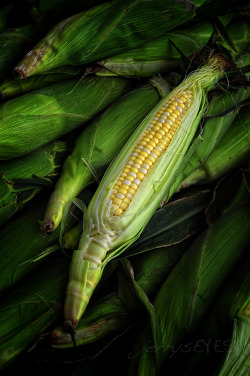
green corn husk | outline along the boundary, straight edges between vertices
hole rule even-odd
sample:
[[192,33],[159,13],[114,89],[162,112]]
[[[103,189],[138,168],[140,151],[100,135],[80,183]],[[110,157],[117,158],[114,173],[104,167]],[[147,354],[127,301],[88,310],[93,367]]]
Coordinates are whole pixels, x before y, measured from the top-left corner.
[[114,75],[125,76],[150,77],[161,72],[167,72],[179,66],[181,62],[181,56],[178,49],[182,52],[181,53],[189,57],[192,54],[199,51],[207,43],[213,32],[213,27],[209,22],[203,21],[203,22],[191,24],[189,27],[181,28],[165,34],[161,38],[151,41],[144,45],[140,46],[135,49],[124,52],[124,53],[109,57],[104,60],[97,62],[97,66],[94,70],[96,75],[105,76],[116,76]]
[[207,160],[203,163],[201,167],[195,170],[183,180],[179,187],[181,189],[185,188],[191,185],[198,184],[206,184],[212,182],[221,178],[234,169],[249,159],[250,155],[250,120],[249,116],[250,114],[249,107],[246,107],[241,110],[229,129],[212,151]]
[[67,159],[64,164],[61,176],[57,182],[55,189],[49,201],[43,222],[43,232],[52,231],[57,228],[61,221],[67,203],[76,197],[89,185],[96,179],[101,178],[109,164],[116,155],[138,125],[159,100],[159,95],[156,89],[150,85],[146,85],[131,92],[116,101],[109,107],[82,132],[77,139],[73,152]]
[[[191,3],[188,8],[182,3],[173,3],[172,1],[158,0],[153,3],[145,0],[127,0],[122,2],[115,0],[111,2],[107,2],[83,12],[70,17],[62,21],[53,28],[49,32],[21,61],[15,68],[22,79],[35,74],[40,74],[63,65],[80,65],[95,61],[107,56],[107,50],[109,55],[122,52],[140,45],[151,39],[157,38],[162,35],[167,31],[176,27],[194,18],[195,14],[195,2]],[[203,1],[199,4],[207,1]]]
[[6,29],[0,33],[0,48],[1,52],[0,57],[0,82],[1,82],[8,77],[13,77],[13,68],[18,62],[22,56],[24,51],[32,47],[32,46],[36,41],[39,35],[37,27],[34,25],[30,25],[28,26],[23,26],[17,29]]
[[9,159],[26,154],[52,141],[69,132],[90,120],[102,110],[117,98],[126,92],[129,88],[129,83],[123,79],[116,79],[96,77],[88,77],[81,81],[72,80],[51,85],[8,101],[0,106],[0,159]]
[[[229,346],[232,339],[232,329],[234,321],[240,313],[249,303],[250,280],[249,263],[250,259],[247,253],[230,275],[222,291],[217,298],[211,310],[209,310],[201,325],[197,330],[197,334],[191,338],[187,338],[186,342],[198,343],[200,341],[201,347],[199,352],[191,351],[188,355],[187,359],[181,367],[182,371],[178,370],[178,374],[187,376],[203,372],[204,376],[216,374],[216,370],[225,357],[227,351],[230,351]],[[205,343],[207,348],[205,350]]]
[[[135,323],[137,314],[135,313],[138,307],[143,311],[143,306],[138,297],[138,289],[148,296],[151,300],[155,294],[172,267],[177,261],[187,247],[187,241],[191,242],[190,238],[206,226],[205,220],[203,212],[209,203],[211,196],[210,190],[186,196],[172,202],[157,210],[141,235],[142,241],[135,242],[132,247],[128,248],[124,256],[130,258],[134,271],[134,276],[130,265],[125,261],[124,270],[121,274],[121,282],[116,292],[101,298],[87,308],[86,313],[79,322],[75,336],[75,340],[78,346],[95,341],[113,332],[124,330],[127,325]],[[52,341],[53,347],[63,348],[66,347],[73,347],[73,343],[70,336],[63,331],[62,327],[56,327],[52,333]],[[131,290],[133,291],[131,298]]]
[[231,342],[228,351],[228,353],[222,365],[220,371],[215,376],[249,376],[250,354],[250,349],[249,345],[250,341],[250,313],[249,315],[250,307],[250,302],[244,309],[234,320],[233,333]]
[[248,236],[250,219],[249,201],[244,201],[221,217],[209,228],[197,238],[164,282],[153,303],[155,311],[155,318],[158,324],[158,328],[153,335],[155,341],[151,341],[150,327],[146,328],[142,338],[140,349],[134,350],[141,355],[137,358],[136,375],[157,374],[176,348],[181,344],[184,338],[197,328],[213,301],[219,289],[239,260],[245,253],[249,244]]
[[6,80],[0,85],[0,98],[4,99],[4,100],[12,98],[41,88],[52,84],[58,82],[64,81],[75,78],[75,76],[79,76],[82,70],[66,67],[64,72],[60,73],[56,73],[45,75],[31,77],[24,80],[17,78],[19,77]]
[[46,187],[53,186],[53,182],[58,174],[61,166],[67,155],[67,147],[65,142],[55,141],[24,156],[7,161],[0,162],[0,226],[11,217]]
[[38,222],[43,214],[47,200],[47,198],[43,198],[43,199],[33,203],[32,205],[27,207],[25,212],[19,212],[16,217],[12,219],[0,228],[0,291],[2,292],[10,288],[27,275],[30,271],[38,266],[43,259],[43,257],[51,253],[60,247],[57,243],[59,231],[47,237],[42,237],[39,227]]
[[0,343],[0,370],[7,366],[17,358],[24,350],[28,350],[33,346],[37,336],[45,331],[50,326],[54,323],[61,313],[61,303],[63,298],[67,272],[67,261],[60,259],[47,264],[45,268],[41,268],[30,278],[19,284],[1,298],[0,319],[0,330],[1,334]]
[[[175,181],[187,150],[191,143],[196,131],[206,103],[206,93],[224,73],[225,63],[220,57],[216,56],[210,58],[208,63],[188,77],[166,97],[162,99],[142,122],[130,138],[106,172],[92,199],[84,216],[84,228],[77,250],[74,251],[71,263],[69,283],[67,288],[64,314],[66,330],[72,332],[85,310],[91,296],[102,275],[103,270],[108,262],[119,255],[138,238],[148,222]],[[123,183],[124,178],[127,174],[125,170],[130,157],[135,158],[132,154],[137,155],[146,143],[147,136],[144,136],[156,124],[158,126],[158,111],[165,112],[164,108],[173,105],[167,105],[171,102],[176,103],[173,107],[180,119],[180,123],[170,143],[170,138],[165,139],[171,144],[164,150],[155,148],[149,143],[152,153],[146,147],[143,153],[152,158],[155,163],[149,173],[145,172],[145,178],[142,182],[132,176],[138,176],[133,173],[130,178],[135,179],[135,184],[127,180]],[[130,185],[135,198],[130,199],[131,203],[124,213],[116,210],[116,206],[112,200],[113,188],[119,179],[128,191]],[[186,107],[178,96],[184,95],[188,97],[192,91],[192,98],[189,106],[182,118],[180,105]],[[161,121],[167,126],[173,122],[167,123],[169,119]],[[145,143],[138,145],[143,137],[145,137]],[[146,164],[147,169],[151,168]]]

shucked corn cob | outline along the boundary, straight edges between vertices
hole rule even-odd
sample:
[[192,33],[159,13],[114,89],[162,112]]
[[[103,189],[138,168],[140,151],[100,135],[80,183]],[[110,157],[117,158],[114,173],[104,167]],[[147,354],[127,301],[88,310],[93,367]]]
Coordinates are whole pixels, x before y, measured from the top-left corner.
[[206,92],[223,73],[226,66],[225,61],[219,56],[209,57],[209,63],[199,69],[188,77],[152,110],[131,137],[118,156],[110,166],[90,203],[84,219],[84,229],[79,243],[78,250],[74,251],[71,264],[69,282],[67,287],[64,314],[65,330],[72,334],[79,320],[83,313],[108,261],[122,252],[136,240],[176,178],[184,156],[194,136],[206,102]]

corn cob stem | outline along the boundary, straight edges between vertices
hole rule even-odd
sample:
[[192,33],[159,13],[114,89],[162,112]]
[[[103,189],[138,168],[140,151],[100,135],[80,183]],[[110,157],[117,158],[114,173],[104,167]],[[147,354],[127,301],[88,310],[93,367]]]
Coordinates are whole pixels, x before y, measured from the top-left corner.
[[191,75],[168,96],[161,101],[141,124],[126,144],[114,162],[110,166],[90,203],[86,214],[84,230],[79,243],[78,250],[74,252],[71,265],[70,278],[66,294],[64,315],[66,331],[72,333],[85,310],[89,300],[102,274],[103,268],[109,260],[122,252],[136,240],[175,180],[183,158],[193,138],[202,115],[206,99],[205,93],[222,74],[226,63],[218,57],[211,59],[208,65],[201,68]]

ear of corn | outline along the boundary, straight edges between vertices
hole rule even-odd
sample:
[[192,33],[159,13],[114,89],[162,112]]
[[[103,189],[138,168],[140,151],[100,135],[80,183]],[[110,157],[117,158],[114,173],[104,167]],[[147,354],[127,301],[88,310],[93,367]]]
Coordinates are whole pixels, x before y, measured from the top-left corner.
[[120,150],[131,134],[146,115],[155,105],[159,99],[159,95],[156,89],[149,85],[146,85],[129,93],[113,103],[78,136],[75,145],[74,150],[64,163],[63,171],[50,198],[44,218],[42,227],[44,232],[51,231],[57,228],[61,221],[66,204],[79,195],[81,191],[94,181],[92,169],[97,178],[101,177],[108,165]]
[[53,28],[20,62],[15,69],[19,74],[21,79],[37,73],[43,73],[48,71],[53,68],[64,65],[81,65],[105,57],[108,50],[110,54],[118,53],[137,46],[148,40],[155,38],[193,18],[195,14],[195,7],[192,5],[186,8],[184,3],[175,3],[163,0],[155,1],[153,8],[151,3],[145,0],[128,0],[121,2],[117,0],[111,2],[107,2],[93,8],[85,12],[74,15],[62,21]]
[[122,79],[91,77],[81,81],[73,80],[54,84],[8,101],[0,106],[0,120],[1,124],[0,135],[0,159],[9,159],[26,154],[69,132],[90,120],[115,99],[126,92],[129,88],[128,82]]
[[162,99],[139,126],[107,171],[89,205],[85,218],[85,227],[77,250],[73,253],[70,271],[69,283],[67,288],[64,313],[66,330],[73,331],[88,304],[89,299],[101,277],[103,268],[109,260],[118,255],[136,240],[165,195],[175,180],[184,157],[195,133],[206,102],[206,92],[223,73],[224,61],[217,57],[213,57],[208,64],[187,78],[166,98]]
[[[62,259],[47,264],[45,268],[41,268],[30,278],[21,283],[6,294],[1,297],[0,320],[0,329],[1,333],[0,344],[0,369],[2,369],[15,360],[18,355],[25,350],[29,350],[33,346],[37,336],[43,332],[51,325],[52,325],[59,316],[61,311],[61,303],[63,296],[63,290],[65,285],[67,272],[67,263]],[[54,277],[56,272],[57,278]]]
[[117,55],[108,57],[104,60],[98,61],[95,70],[95,75],[112,76],[117,75],[126,76],[149,77],[160,72],[167,72],[180,65],[181,59],[180,52],[173,46],[175,45],[180,49],[183,54],[190,57],[190,55],[200,50],[208,41],[212,34],[213,30],[212,25],[208,22],[195,23],[189,26],[189,28],[180,28],[165,34],[159,38],[144,44],[136,48]]
[[0,47],[1,51],[0,60],[0,81],[2,82],[4,78],[13,76],[13,68],[18,62],[22,57],[24,49],[29,49],[36,42],[36,38],[38,34],[38,30],[36,26],[32,25],[27,26],[23,26],[18,29],[5,29],[0,35]]
[[56,141],[41,148],[37,149],[30,153],[24,156],[7,161],[0,162],[0,224],[2,224],[12,216],[16,212],[19,210],[41,191],[45,185],[53,184],[53,179],[57,176],[61,165],[66,157],[67,151],[66,144],[60,141]]
[[[161,341],[157,343],[151,342],[150,327],[145,328],[145,335],[141,349],[135,351],[140,352],[140,359],[137,359],[138,371],[138,375],[143,370],[149,370],[144,374],[158,374],[163,365],[173,350],[177,346],[200,325],[204,316],[213,303],[219,288],[230,274],[240,258],[244,255],[247,250],[248,244],[248,236],[250,219],[249,202],[247,201],[236,207],[220,218],[207,230],[197,238],[167,278],[163,284],[153,303],[161,332]],[[152,352],[147,352],[148,346],[151,346]],[[148,369],[149,364],[153,367]],[[151,373],[154,369],[156,373]],[[225,227],[227,231],[225,234]]]
[[81,69],[65,69],[65,72],[31,77],[25,80],[21,80],[18,78],[14,78],[4,81],[0,86],[0,98],[5,100],[11,98],[24,94],[28,92],[36,90],[49,85],[53,84],[57,82],[64,81],[74,78],[74,76],[79,75]]
[[227,132],[213,150],[208,158],[202,166],[194,171],[184,179],[180,186],[181,189],[194,184],[204,184],[212,182],[222,177],[249,159],[250,155],[250,127],[249,108],[247,107],[242,109]]

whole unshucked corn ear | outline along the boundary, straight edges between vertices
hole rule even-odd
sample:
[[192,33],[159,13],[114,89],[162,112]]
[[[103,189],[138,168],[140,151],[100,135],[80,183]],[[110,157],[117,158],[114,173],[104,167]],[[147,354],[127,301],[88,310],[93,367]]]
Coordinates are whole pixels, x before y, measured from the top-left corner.
[[80,69],[65,69],[65,72],[59,73],[54,73],[46,75],[37,76],[31,77],[25,80],[22,80],[18,77],[6,80],[0,85],[0,98],[4,100],[11,98],[16,97],[22,94],[39,89],[46,86],[53,84],[57,82],[65,81],[71,79],[80,74]]
[[148,42],[136,48],[117,55],[111,56],[102,60],[97,62],[97,66],[94,70],[95,74],[101,76],[116,76],[114,75],[125,76],[149,77],[162,72],[167,72],[181,64],[181,56],[178,50],[180,48],[181,53],[188,56],[200,50],[208,41],[212,34],[213,30],[212,25],[208,22],[203,21],[203,22],[192,24],[184,28],[179,28],[165,34],[161,37]]
[[36,25],[29,25],[27,26],[23,26],[17,29],[7,29],[3,30],[0,34],[0,47],[1,51],[0,60],[0,82],[2,82],[8,77],[13,77],[13,68],[23,56],[23,51],[32,47],[32,46],[37,40],[38,31]]
[[0,106],[0,159],[8,159],[23,155],[36,149],[71,131],[90,120],[115,99],[125,93],[129,88],[128,82],[123,79],[94,77],[88,77],[83,80],[71,80],[64,82],[54,84],[10,100]]
[[177,177],[179,168],[197,129],[206,101],[206,92],[224,72],[226,62],[221,57],[216,56],[209,59],[209,63],[192,74],[187,78],[166,97],[161,100],[138,127],[106,172],[88,207],[84,220],[84,229],[79,243],[78,250],[74,251],[71,264],[69,283],[67,289],[64,313],[65,323],[65,329],[72,332],[80,319],[97,284],[101,277],[103,269],[109,260],[123,252],[126,248],[136,240]]
[[15,212],[19,210],[41,191],[46,186],[53,186],[53,181],[58,174],[61,166],[67,155],[67,147],[65,142],[59,141],[55,141],[24,156],[6,161],[0,161],[0,225],[1,225],[12,216]]
[[0,330],[1,334],[0,341],[0,370],[7,366],[17,358],[24,350],[28,350],[33,346],[37,336],[45,332],[48,327],[52,325],[59,316],[61,312],[62,308],[63,291],[66,283],[67,267],[67,263],[64,258],[48,263],[45,268],[40,268],[28,278],[7,293],[1,297],[0,318]]
[[138,125],[147,114],[155,105],[159,99],[159,95],[156,89],[149,85],[136,89],[114,102],[80,134],[76,141],[73,152],[66,160],[63,166],[63,170],[49,201],[43,222],[43,232],[50,232],[57,228],[61,221],[66,204],[79,195],[79,193],[94,181],[93,173],[97,178],[101,178],[105,170]]
[[182,2],[174,3],[172,1],[160,0],[154,1],[153,3],[146,0],[127,0],[122,2],[115,0],[116,1],[107,2],[82,13],[77,14],[66,19],[57,24],[22,60],[15,69],[22,78],[38,73],[43,73],[48,71],[53,68],[65,65],[81,65],[104,57],[111,54],[118,53],[137,46],[148,40],[158,37],[163,34],[168,30],[172,29],[193,18],[195,14],[195,7],[193,3],[187,8]]

